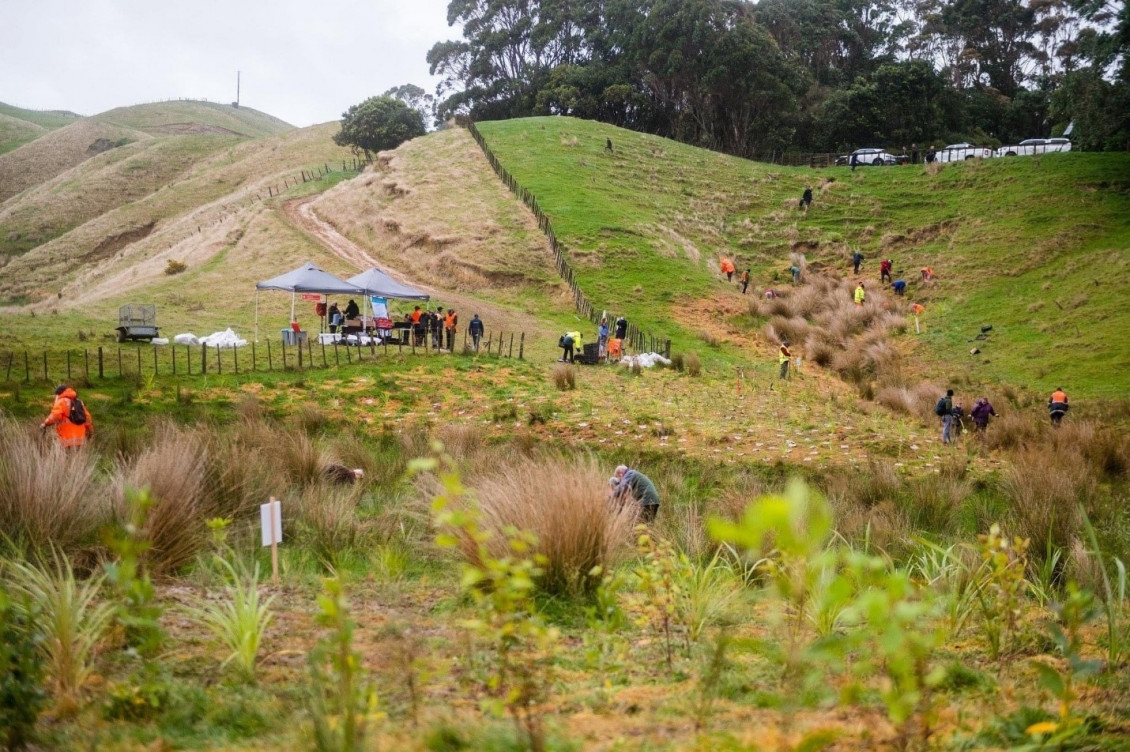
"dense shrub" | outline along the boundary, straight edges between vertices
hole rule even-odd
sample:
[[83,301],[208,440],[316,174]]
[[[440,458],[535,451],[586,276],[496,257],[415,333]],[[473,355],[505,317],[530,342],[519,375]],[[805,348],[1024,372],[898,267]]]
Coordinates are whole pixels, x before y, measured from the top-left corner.
[[685,371],[689,376],[696,377],[700,376],[702,369],[701,362],[697,354],[692,352],[685,355],[684,360],[684,365]]

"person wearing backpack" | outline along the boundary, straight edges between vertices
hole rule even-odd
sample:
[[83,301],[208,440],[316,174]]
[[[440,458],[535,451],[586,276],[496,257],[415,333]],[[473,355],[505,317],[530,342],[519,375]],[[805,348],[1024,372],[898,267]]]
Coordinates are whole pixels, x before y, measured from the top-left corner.
[[941,397],[937,403],[935,409],[935,414],[941,418],[942,426],[942,440],[943,444],[947,444],[951,443],[951,435],[953,423],[953,400],[954,392],[952,389],[948,389],[945,396]]
[[41,430],[45,431],[50,426],[54,425],[61,445],[65,448],[79,448],[94,434],[91,415],[73,389],[66,385],[59,385],[55,391],[55,400],[50,414],[41,424]]

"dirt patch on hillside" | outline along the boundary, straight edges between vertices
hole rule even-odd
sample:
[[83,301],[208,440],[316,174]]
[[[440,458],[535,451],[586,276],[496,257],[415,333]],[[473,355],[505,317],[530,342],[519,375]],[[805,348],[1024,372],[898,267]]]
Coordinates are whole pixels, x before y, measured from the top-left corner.
[[88,262],[98,261],[111,257],[116,253],[133,243],[145,238],[152,233],[156,224],[154,220],[146,225],[107,237],[88,253],[82,257]]
[[949,238],[956,230],[959,223],[955,220],[951,220],[908,231],[904,234],[885,233],[881,238],[880,245],[883,252],[897,252],[921,246],[942,238]]

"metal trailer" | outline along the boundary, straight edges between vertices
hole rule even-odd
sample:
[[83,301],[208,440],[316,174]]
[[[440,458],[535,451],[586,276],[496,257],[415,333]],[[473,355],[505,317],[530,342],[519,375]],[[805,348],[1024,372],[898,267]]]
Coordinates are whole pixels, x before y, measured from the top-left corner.
[[158,336],[158,328],[156,324],[156,314],[155,305],[128,304],[119,307],[119,322],[116,329],[118,342],[124,342],[128,340],[143,340],[150,341]]

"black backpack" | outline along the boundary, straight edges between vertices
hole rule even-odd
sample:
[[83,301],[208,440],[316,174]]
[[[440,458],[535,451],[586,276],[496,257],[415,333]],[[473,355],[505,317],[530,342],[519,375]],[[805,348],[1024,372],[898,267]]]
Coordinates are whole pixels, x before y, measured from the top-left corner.
[[86,421],[86,412],[83,402],[77,397],[70,399],[70,408],[68,416],[68,420],[75,425],[83,425]]
[[938,416],[944,416],[947,414],[946,403],[946,397],[941,397],[935,407],[935,414]]

